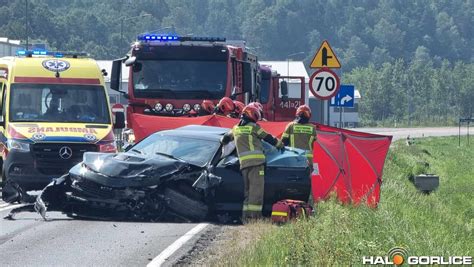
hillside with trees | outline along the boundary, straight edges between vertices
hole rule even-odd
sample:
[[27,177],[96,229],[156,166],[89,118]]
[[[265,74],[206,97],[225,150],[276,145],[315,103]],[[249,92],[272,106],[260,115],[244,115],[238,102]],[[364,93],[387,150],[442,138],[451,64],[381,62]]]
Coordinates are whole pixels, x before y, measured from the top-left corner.
[[[0,35],[25,41],[27,31],[30,42],[47,42],[52,49],[85,51],[99,59],[112,59],[124,55],[137,34],[145,32],[173,32],[183,35],[206,36],[223,36],[229,39],[245,39],[249,47],[263,60],[286,60],[290,54],[302,51],[305,55],[295,56],[291,59],[309,62],[322,40],[328,39],[342,63],[343,83],[354,83],[361,92],[363,98],[360,105],[360,111],[364,124],[371,125],[376,122],[425,124],[431,122],[438,124],[453,123],[457,118],[469,116],[473,112],[474,92],[474,0],[419,0],[415,1],[389,0],[234,0],[136,0],[97,1],[91,0],[17,0],[13,1],[1,0],[0,15]],[[28,14],[28,32],[26,29]]]

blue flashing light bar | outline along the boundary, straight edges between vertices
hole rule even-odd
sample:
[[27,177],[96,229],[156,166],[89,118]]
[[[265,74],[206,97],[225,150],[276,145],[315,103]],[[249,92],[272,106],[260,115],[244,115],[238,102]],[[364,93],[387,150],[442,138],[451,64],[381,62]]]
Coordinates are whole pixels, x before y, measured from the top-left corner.
[[87,57],[88,55],[87,53],[81,52],[63,52],[57,51],[37,50],[17,50],[16,53],[17,56],[24,56],[28,57],[35,56],[52,56],[57,58],[68,57]]
[[170,42],[177,41],[183,42],[187,41],[204,42],[225,42],[227,38],[217,37],[201,37],[179,36],[173,35],[155,34],[142,34],[137,37],[138,40],[147,42],[148,41]]

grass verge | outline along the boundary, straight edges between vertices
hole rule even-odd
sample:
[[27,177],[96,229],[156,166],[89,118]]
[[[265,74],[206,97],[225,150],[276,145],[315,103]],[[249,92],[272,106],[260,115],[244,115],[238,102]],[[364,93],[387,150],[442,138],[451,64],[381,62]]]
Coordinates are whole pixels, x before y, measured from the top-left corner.
[[[398,141],[390,151],[385,165],[380,206],[376,209],[340,205],[334,199],[318,204],[316,208],[316,215],[308,220],[304,220],[278,227],[264,221],[244,226],[243,234],[234,235],[226,242],[225,247],[215,260],[210,261],[211,265],[228,266],[243,266],[307,265],[318,266],[343,265],[362,265],[362,256],[385,256],[390,249],[397,246],[407,248],[409,255],[458,256],[474,256],[474,146],[469,147],[465,146],[459,148],[455,137],[419,139],[416,145],[408,147]],[[419,193],[409,181],[409,177],[422,173],[437,173],[440,177],[440,186],[438,190],[428,195]],[[246,246],[236,246],[242,243]]]

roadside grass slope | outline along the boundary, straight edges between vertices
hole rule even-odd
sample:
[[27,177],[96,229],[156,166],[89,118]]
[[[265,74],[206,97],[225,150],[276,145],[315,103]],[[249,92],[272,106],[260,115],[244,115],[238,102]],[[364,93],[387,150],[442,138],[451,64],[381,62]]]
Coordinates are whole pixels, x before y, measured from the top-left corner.
[[[390,249],[397,246],[407,248],[409,255],[440,256],[474,256],[474,145],[458,147],[456,137],[418,139],[415,145],[407,147],[402,142],[398,142],[391,148],[385,165],[380,206],[376,209],[371,209],[364,206],[355,207],[339,204],[334,198],[316,206],[316,215],[310,219],[278,227],[271,225],[267,220],[245,226],[249,231],[245,235],[235,236],[228,244],[219,257],[211,261],[210,265],[229,266],[243,266],[308,265],[314,266],[345,265],[362,265],[362,256],[386,256]],[[428,195],[418,192],[408,179],[419,173],[437,173],[440,177],[440,186],[437,191]],[[244,246],[236,246],[239,238],[247,239]]]

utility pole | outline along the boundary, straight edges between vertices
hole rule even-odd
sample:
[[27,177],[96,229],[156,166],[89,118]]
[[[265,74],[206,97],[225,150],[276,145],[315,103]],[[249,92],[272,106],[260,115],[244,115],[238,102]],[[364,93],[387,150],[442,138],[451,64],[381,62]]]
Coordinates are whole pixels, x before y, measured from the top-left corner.
[[125,20],[126,21],[144,17],[150,16],[152,15],[148,13],[140,15],[131,17],[121,17],[120,20],[120,47],[121,49],[124,44],[123,35],[123,29]]
[[[303,54],[306,52],[301,51],[299,52],[298,52],[287,55],[287,76],[290,76],[289,66],[290,64],[290,57],[297,55]],[[289,83],[289,78],[288,81]]]

